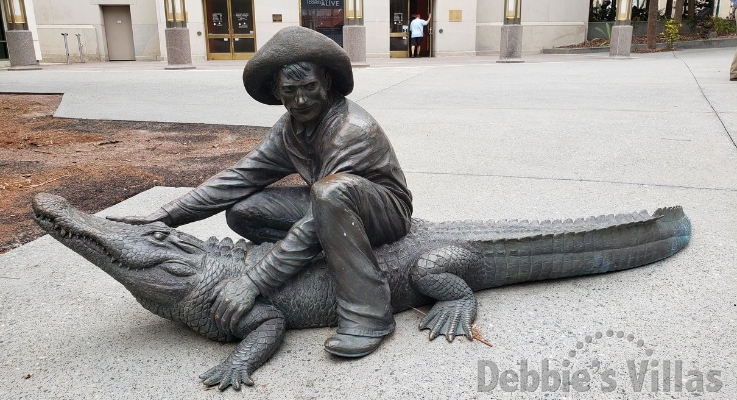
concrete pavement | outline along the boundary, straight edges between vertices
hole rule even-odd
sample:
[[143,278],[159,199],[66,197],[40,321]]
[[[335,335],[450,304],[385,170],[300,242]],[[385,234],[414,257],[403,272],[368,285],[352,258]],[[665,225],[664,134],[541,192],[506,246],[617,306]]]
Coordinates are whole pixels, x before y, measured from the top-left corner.
[[[684,251],[661,263],[615,274],[513,286],[479,293],[478,328],[495,347],[462,340],[449,344],[441,338],[431,342],[416,327],[421,315],[413,311],[397,315],[397,329],[376,353],[359,360],[345,361],[330,357],[321,348],[331,329],[290,331],[278,353],[255,373],[256,387],[221,393],[205,390],[196,377],[228,355],[234,345],[216,343],[144,311],[121,285],[47,236],[0,257],[0,398],[373,398],[683,398],[697,395],[720,399],[737,398],[736,354],[737,236],[737,82],[728,82],[728,70],[735,48],[639,54],[628,60],[613,60],[603,55],[526,55],[524,64],[497,64],[494,57],[388,60],[369,60],[371,68],[355,70],[356,88],[350,97],[376,117],[392,141],[414,195],[415,217],[433,220],[472,219],[538,219],[582,217],[681,204],[693,222],[693,239]],[[189,71],[163,71],[164,63],[98,63],[44,66],[42,71],[16,72],[0,71],[0,92],[65,93],[57,117],[219,123],[271,126],[284,109],[260,105],[247,96],[240,81],[242,62],[206,62]],[[578,384],[545,392],[542,383],[522,394],[520,383],[497,384],[488,392],[477,390],[492,385],[492,362],[499,374],[516,379],[532,370],[549,382],[585,371],[589,385]],[[155,188],[106,210],[102,214],[146,213],[187,190],[182,188]],[[200,237],[229,235],[221,216],[182,228]],[[681,368],[683,385],[677,389],[676,369]]]

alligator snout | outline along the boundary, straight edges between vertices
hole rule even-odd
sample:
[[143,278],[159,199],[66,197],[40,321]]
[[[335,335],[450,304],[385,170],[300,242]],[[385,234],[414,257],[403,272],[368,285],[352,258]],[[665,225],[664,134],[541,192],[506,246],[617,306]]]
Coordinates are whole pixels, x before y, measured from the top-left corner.
[[39,193],[32,199],[32,207],[35,217],[56,217],[62,214],[70,206],[67,200],[60,196],[48,193]]

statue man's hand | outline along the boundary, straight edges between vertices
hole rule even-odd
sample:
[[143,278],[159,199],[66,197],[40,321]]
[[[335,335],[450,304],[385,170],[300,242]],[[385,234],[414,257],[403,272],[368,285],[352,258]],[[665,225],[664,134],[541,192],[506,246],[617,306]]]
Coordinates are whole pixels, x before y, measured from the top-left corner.
[[172,221],[168,213],[162,209],[159,210],[150,214],[146,216],[127,216],[123,217],[107,216],[106,218],[109,220],[135,225],[139,225],[148,224],[156,222],[161,222],[165,224],[170,226]]
[[222,282],[215,289],[217,296],[211,309],[211,316],[218,328],[225,331],[229,334],[234,336],[238,331],[238,326],[241,320],[253,307],[256,297],[260,294],[257,287],[249,277],[244,275],[240,277]]

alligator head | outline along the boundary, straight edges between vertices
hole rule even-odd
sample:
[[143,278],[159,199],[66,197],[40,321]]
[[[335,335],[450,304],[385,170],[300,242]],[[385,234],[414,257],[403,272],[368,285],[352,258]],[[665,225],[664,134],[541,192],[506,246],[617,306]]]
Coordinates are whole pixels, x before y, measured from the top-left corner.
[[53,237],[103,270],[126,287],[139,301],[154,302],[161,306],[172,306],[193,291],[202,278],[206,253],[204,242],[190,235],[180,232],[161,223],[142,225],[132,225],[108,220],[81,212],[72,206],[62,197],[41,192],[32,201],[33,216],[38,225]]

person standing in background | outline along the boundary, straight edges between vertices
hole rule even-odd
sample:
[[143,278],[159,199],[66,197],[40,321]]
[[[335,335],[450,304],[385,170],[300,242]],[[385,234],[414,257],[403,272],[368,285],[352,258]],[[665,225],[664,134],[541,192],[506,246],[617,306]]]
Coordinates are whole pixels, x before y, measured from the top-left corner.
[[411,45],[411,51],[410,58],[418,57],[421,50],[421,45],[424,34],[424,27],[427,26],[431,19],[431,15],[430,13],[427,20],[421,19],[421,15],[417,13],[414,20],[410,23]]

